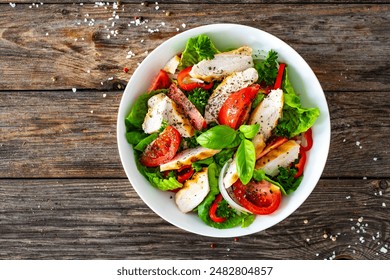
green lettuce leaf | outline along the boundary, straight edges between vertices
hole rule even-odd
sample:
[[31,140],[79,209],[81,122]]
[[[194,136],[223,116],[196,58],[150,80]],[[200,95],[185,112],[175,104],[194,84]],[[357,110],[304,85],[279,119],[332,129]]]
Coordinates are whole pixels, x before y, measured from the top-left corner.
[[140,173],[150,182],[152,186],[159,189],[163,191],[172,190],[180,188],[183,186],[180,182],[178,182],[174,176],[169,176],[168,178],[164,178],[159,170],[159,167],[155,168],[149,168],[147,167],[142,165],[139,161],[139,157],[140,153],[136,151],[134,151],[135,159],[137,167]]
[[291,138],[301,133],[306,131],[314,124],[320,113],[319,108],[303,108],[301,105],[300,98],[295,92],[288,77],[288,69],[286,66],[282,87],[284,91],[284,102],[282,118],[280,119],[276,128],[275,129],[275,134],[279,136],[283,136]]
[[205,59],[213,59],[215,54],[219,53],[219,52],[212,42],[210,38],[206,35],[201,34],[201,35],[188,39],[185,49],[182,54],[180,62],[178,68],[180,70],[193,65]]
[[227,219],[225,222],[219,223],[212,221],[209,215],[209,210],[219,192],[218,182],[218,178],[220,171],[220,167],[215,163],[211,163],[208,168],[208,175],[210,188],[210,192],[199,206],[197,207],[198,215],[202,220],[203,222],[212,227],[222,229],[235,227],[239,225],[242,227],[246,227],[250,225],[254,220],[254,215],[245,213],[240,213],[231,208],[229,209],[224,208],[224,215]]
[[126,138],[128,143],[134,145],[136,145],[141,141],[149,135],[145,133],[141,130],[134,130],[132,131],[126,132]]
[[159,134],[158,133],[154,133],[144,138],[135,145],[134,149],[139,151],[143,152],[147,146],[157,138]]

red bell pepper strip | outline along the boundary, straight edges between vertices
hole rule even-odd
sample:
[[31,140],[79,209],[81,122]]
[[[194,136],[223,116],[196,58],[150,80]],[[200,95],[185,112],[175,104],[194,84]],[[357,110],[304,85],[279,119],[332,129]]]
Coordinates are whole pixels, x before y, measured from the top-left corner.
[[186,83],[186,80],[191,77],[190,76],[189,74],[192,68],[192,66],[186,68],[180,72],[179,73],[177,77],[178,84],[180,88],[186,91],[190,91],[196,88],[201,88],[205,90],[208,90],[212,88],[213,86],[213,82],[209,83],[194,82]]
[[298,163],[296,165],[295,163],[295,168],[297,168],[297,172],[294,176],[294,178],[298,178],[298,177],[302,176],[304,168],[306,161],[306,152],[300,150],[300,159]]
[[191,165],[185,165],[178,169],[177,174],[177,178],[178,182],[183,183],[187,180],[194,174],[194,170]]
[[310,127],[303,135],[306,141],[306,145],[305,146],[301,145],[300,150],[301,151],[305,152],[309,151],[312,147],[313,143],[312,133],[312,129]]
[[283,75],[286,64],[282,63],[280,63],[279,66],[277,77],[274,85],[274,89],[278,89],[281,88]]
[[227,218],[217,216],[216,212],[218,207],[218,205],[222,200],[223,198],[221,194],[218,194],[215,199],[211,207],[210,206],[209,215],[211,219],[211,220],[217,223],[221,223],[227,220],[225,219]]

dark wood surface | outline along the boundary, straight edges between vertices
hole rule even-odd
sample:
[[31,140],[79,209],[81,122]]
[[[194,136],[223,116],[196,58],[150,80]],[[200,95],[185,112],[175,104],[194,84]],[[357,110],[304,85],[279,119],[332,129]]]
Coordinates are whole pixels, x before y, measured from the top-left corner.
[[[52,1],[34,5],[26,1],[16,1],[15,8],[5,1],[0,1],[0,259],[326,259],[390,259],[390,101],[390,59],[390,6],[387,1],[307,1],[217,1],[160,1],[158,11],[155,2],[143,5],[136,1],[122,1],[117,10],[112,7],[95,7],[94,1]],[[163,220],[145,205],[132,188],[123,171],[116,146],[116,116],[123,90],[137,65],[152,50],[165,40],[187,29],[215,22],[239,23],[259,28],[276,35],[296,49],[314,70],[325,92],[330,111],[332,133],[329,157],[320,181],[306,202],[293,214],[277,225],[259,233],[244,237],[219,239],[200,236],[178,229]],[[144,26],[127,26],[137,15],[148,21]],[[148,28],[160,30],[153,33],[148,32]],[[127,57],[130,50],[136,55]]]

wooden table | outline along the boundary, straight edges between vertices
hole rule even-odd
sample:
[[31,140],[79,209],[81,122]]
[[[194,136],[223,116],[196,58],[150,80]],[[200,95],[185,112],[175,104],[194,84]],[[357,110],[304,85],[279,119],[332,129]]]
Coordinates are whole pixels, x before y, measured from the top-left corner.
[[[64,1],[52,0],[43,4],[20,0],[15,4],[0,0],[0,259],[312,259],[390,259],[390,101],[390,43],[390,6],[388,0],[376,1],[345,0],[342,4],[332,0],[308,1],[285,0],[283,4],[276,1],[175,1],[143,4],[139,1],[122,1],[117,5],[95,5],[94,1]],[[320,181],[306,202],[293,214],[276,226],[250,236],[220,239],[200,236],[178,229],[162,219],[146,206],[130,185],[121,166],[116,143],[116,115],[123,91],[134,70],[147,54],[165,40],[187,29],[217,22],[237,23],[255,27],[276,35],[296,49],[314,70],[325,92],[330,109],[332,134],[329,158]]]

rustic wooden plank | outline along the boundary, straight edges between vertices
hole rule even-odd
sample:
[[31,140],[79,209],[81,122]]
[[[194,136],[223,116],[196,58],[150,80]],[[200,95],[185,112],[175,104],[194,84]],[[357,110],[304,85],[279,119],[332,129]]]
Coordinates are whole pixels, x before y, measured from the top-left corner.
[[[79,91],[74,92],[70,90],[54,92],[1,92],[0,97],[0,178],[50,178],[73,177],[125,177],[118,154],[116,142],[116,118],[121,92],[101,92]],[[330,152],[323,176],[328,177],[388,177],[390,168],[390,139],[384,135],[390,135],[389,119],[390,113],[389,92],[341,92],[326,94],[330,109],[332,134]]]
[[[390,247],[390,184],[390,180],[321,180],[306,202],[293,214],[278,225],[259,233],[243,237],[236,241],[232,238],[219,239],[200,236],[186,232],[171,225],[160,218],[145,205],[125,179],[87,180],[0,180],[0,259],[159,259],[163,258],[176,259],[330,259],[337,257],[360,259],[389,259],[390,253],[380,251]],[[210,244],[215,244],[216,248],[211,248]]]
[[[389,30],[390,5],[376,4],[325,5],[307,4],[237,4],[216,3],[196,5],[182,2],[178,4],[161,3],[156,11],[155,4],[143,6],[138,3],[125,4],[118,9],[99,7],[92,5],[46,4],[31,10],[28,4],[13,7],[3,4],[0,14],[0,88],[4,90],[27,90],[80,88],[87,89],[116,89],[125,85],[139,62],[152,50],[165,40],[187,29],[201,25],[219,22],[233,22],[260,28],[281,38],[297,50],[313,68],[325,90],[333,91],[340,90],[376,90],[381,91],[390,89],[388,77],[390,69],[386,58],[389,54]],[[130,23],[137,15],[148,23],[138,26]],[[129,50],[134,53],[135,57],[127,58]],[[131,69],[127,74],[123,72],[124,67]],[[170,11],[170,16],[166,16],[166,11]]]
[[[123,4],[138,4],[144,6],[153,6],[153,7],[168,3],[169,4],[192,4],[196,5],[208,3],[219,4],[268,4],[279,3],[282,1],[274,0],[241,0],[243,1],[235,0],[211,0],[207,1],[203,0],[181,0],[159,1],[155,5],[156,1],[138,1],[130,0],[108,1],[82,0],[65,1],[57,0],[44,1],[38,2],[33,4],[31,1],[25,0],[17,0],[10,2],[17,4],[26,4],[34,8],[38,8],[45,4],[52,4],[56,3],[65,4],[77,4],[79,5],[94,4],[98,2],[104,3],[105,6],[111,6],[115,4],[119,6]],[[385,0],[373,0],[369,1],[363,0],[345,0],[341,1],[335,0],[283,0],[282,2],[286,3],[303,4],[314,3],[318,4],[321,3],[326,4],[333,3],[340,4],[355,3],[353,4],[359,3],[368,4],[366,3],[378,4],[382,3],[387,4],[389,3]],[[0,0],[0,4],[5,4],[10,5],[8,0]]]
[[0,139],[1,177],[95,177],[106,176],[111,177],[124,176],[121,166],[116,145],[116,117],[121,94],[116,92],[70,92],[22,92],[0,93],[1,134]]

